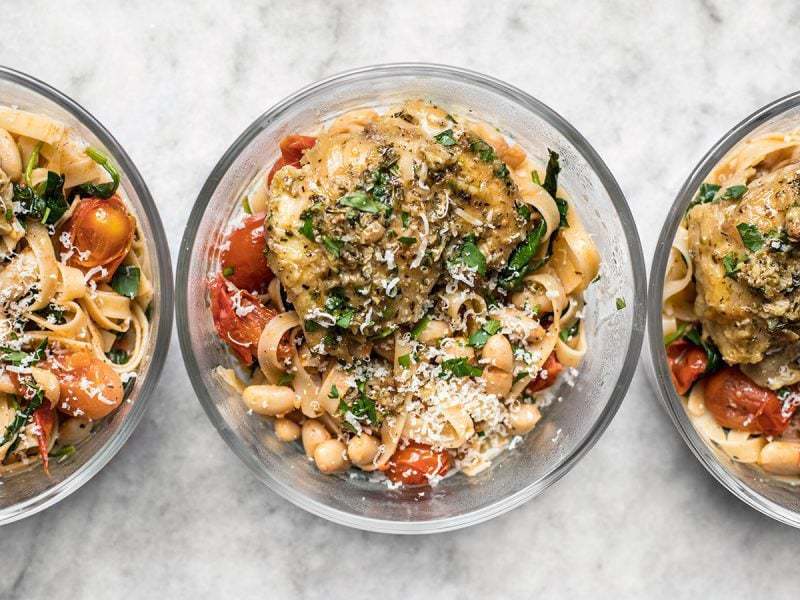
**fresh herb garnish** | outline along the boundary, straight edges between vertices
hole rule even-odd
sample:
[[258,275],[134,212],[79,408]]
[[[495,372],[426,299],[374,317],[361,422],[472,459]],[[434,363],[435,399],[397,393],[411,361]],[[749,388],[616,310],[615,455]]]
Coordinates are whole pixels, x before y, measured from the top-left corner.
[[328,392],[328,397],[332,399],[336,399],[339,398],[340,394],[335,384],[333,384],[330,389],[329,394]]
[[747,189],[747,185],[735,185],[727,188],[721,197],[722,200],[729,199],[738,200],[742,198]]
[[626,306],[626,302],[624,298],[621,297],[617,297],[615,303],[617,311],[618,310],[622,310],[627,307]]
[[62,463],[75,453],[76,449],[74,445],[69,445],[59,448],[55,449],[48,454],[49,458],[58,458],[57,463]]
[[397,240],[402,244],[408,246],[412,245],[416,243],[417,243],[417,238],[413,237],[401,237]]
[[555,151],[548,149],[549,156],[544,182],[540,185],[555,199],[557,195],[557,180],[561,169],[559,161],[559,156]]
[[27,352],[20,350],[16,350],[5,347],[0,347],[0,362],[17,366],[29,366],[37,363],[44,358],[48,342],[48,339],[44,337],[32,352]]
[[131,299],[135,297],[139,289],[140,275],[140,268],[130,265],[122,265],[117,269],[112,278],[111,283],[111,287],[118,293]]
[[518,288],[524,277],[530,272],[530,264],[538,250],[547,228],[546,222],[542,218],[527,236],[525,241],[518,245],[512,253],[506,266],[500,274],[499,283],[505,290],[512,291]]
[[470,141],[470,150],[474,153],[484,162],[490,163],[494,161],[496,157],[494,150],[489,144],[479,138],[475,138]]
[[476,244],[474,236],[468,236],[453,258],[453,262],[464,265],[482,276],[486,275],[487,266],[485,257]]
[[539,175],[537,171],[533,170],[531,173],[531,178],[533,182],[534,183],[541,186],[541,180]]
[[567,201],[561,198],[554,198],[559,212],[560,217],[559,226],[561,228],[568,228],[569,226],[567,216],[569,207]]
[[725,274],[726,276],[734,279],[740,268],[740,260],[738,256],[735,252],[732,252],[723,257],[723,265],[725,269]]
[[722,364],[722,358],[720,353],[713,341],[709,340],[703,340],[696,329],[690,329],[684,333],[683,337],[694,344],[704,349],[706,353],[708,361],[705,373],[709,373],[718,369]]
[[337,202],[344,206],[350,207],[365,213],[376,214],[385,211],[388,206],[376,200],[364,191],[357,190],[344,195]]
[[431,320],[430,316],[426,313],[414,326],[410,332],[410,336],[413,340],[417,340],[421,334],[427,327]]
[[293,381],[295,376],[294,373],[282,372],[278,378],[277,383],[280,386],[286,386],[290,385]]
[[572,338],[578,334],[580,326],[580,320],[576,320],[574,323],[567,328],[560,331],[559,336],[562,342],[566,343]]
[[308,211],[304,211],[300,216],[302,223],[301,227],[297,230],[305,237],[311,241],[315,241],[315,237],[313,227],[313,221],[312,214]]
[[696,196],[687,209],[687,211],[697,205],[709,203],[713,201],[717,193],[722,187],[716,184],[704,183],[700,186]]
[[113,348],[105,354],[114,364],[121,365],[126,364],[129,360],[129,356],[128,352],[122,349]]
[[468,340],[468,345],[477,348],[482,348],[491,336],[496,334],[501,329],[502,325],[500,321],[492,319],[487,321],[484,325],[470,336]]
[[444,360],[441,365],[442,372],[441,376],[446,378],[453,377],[469,377],[480,376],[483,372],[483,368],[469,363],[466,356]]
[[23,383],[27,389],[26,397],[28,398],[28,405],[23,409],[15,411],[14,418],[7,426],[0,440],[0,447],[10,442],[10,444],[6,452],[6,457],[10,456],[16,448],[19,442],[19,434],[31,418],[34,412],[43,404],[44,398],[44,391],[36,385],[32,378],[23,378]]
[[520,216],[526,221],[530,218],[531,210],[529,206],[524,204],[517,205],[517,211]]
[[409,368],[411,365],[411,358],[410,354],[405,354],[398,357],[398,363],[401,367],[405,368]]
[[89,183],[85,183],[75,187],[72,193],[81,195],[85,197],[92,196],[105,199],[111,197],[117,191],[120,181],[120,176],[117,170],[105,155],[93,148],[87,147],[84,153],[104,169],[111,176],[112,181],[98,184]]
[[748,249],[753,252],[760,250],[763,246],[764,242],[764,238],[755,225],[748,223],[740,223],[736,226],[743,244]]
[[46,179],[33,186],[16,184],[13,185],[13,201],[20,205],[24,214],[45,224],[54,224],[61,218],[69,207],[63,193],[64,177],[52,171],[48,171]]
[[434,136],[434,139],[440,144],[446,147],[453,146],[457,144],[457,140],[455,139],[454,134],[452,129],[447,129]]
[[323,236],[322,241],[323,245],[334,257],[339,258],[341,253],[341,247],[343,246],[343,242],[340,240],[332,238],[328,236]]
[[409,224],[410,217],[408,213],[404,211],[403,211],[400,216],[401,216],[401,222],[404,228],[407,228]]
[[242,208],[245,213],[249,215],[252,215],[252,210],[249,202],[249,198],[245,195],[242,200]]
[[[379,415],[374,400],[368,397],[366,389],[366,381],[360,380],[356,382],[358,394],[357,399],[349,406],[344,400],[340,400],[339,411],[343,414],[350,412],[358,421],[366,419],[373,425],[379,424]],[[352,428],[352,426],[344,419],[343,426]]]
[[304,323],[304,330],[310,333],[322,330],[325,328],[314,320],[307,319]]
[[667,346],[679,339],[683,337],[687,329],[687,324],[681,324],[675,331],[668,335],[664,336],[664,345]]
[[227,266],[223,268],[222,272],[223,276],[228,277],[232,276],[235,272],[235,268],[232,266]]

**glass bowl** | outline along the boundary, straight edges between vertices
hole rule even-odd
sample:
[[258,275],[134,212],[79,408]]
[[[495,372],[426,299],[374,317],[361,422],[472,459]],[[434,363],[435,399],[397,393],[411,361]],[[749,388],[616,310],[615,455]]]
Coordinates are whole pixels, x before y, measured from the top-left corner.
[[[633,219],[619,186],[601,159],[581,135],[554,111],[524,92],[492,78],[458,68],[425,64],[397,64],[368,67],[347,72],[306,87],[268,110],[240,135],[214,168],[202,190],[190,216],[181,245],[177,271],[177,320],[182,352],[195,390],[208,416],[228,444],[266,486],[304,509],[339,523],[368,530],[401,533],[422,533],[458,529],[494,517],[530,499],[565,474],[599,437],[619,407],[638,361],[644,333],[646,284],[642,252]],[[346,111],[369,106],[379,110],[413,96],[428,99],[450,109],[480,117],[514,138],[543,165],[550,147],[562,156],[561,184],[567,189],[604,258],[601,281],[589,288],[586,314],[590,350],[573,388],[559,390],[564,399],[545,410],[543,420],[514,451],[502,453],[490,469],[471,479],[460,474],[446,479],[420,496],[418,488],[393,490],[359,477],[321,475],[298,446],[278,442],[268,419],[248,415],[241,398],[210,375],[216,365],[235,363],[215,334],[205,292],[206,277],[216,267],[216,246],[229,219],[240,210],[237,198],[256,173],[278,157],[278,140],[291,133],[308,133]],[[616,311],[615,298],[625,297],[627,309]]]
[[116,454],[140,421],[164,363],[171,335],[173,294],[170,256],[163,228],[154,202],[141,176],[129,157],[112,135],[83,107],[50,86],[29,76],[0,66],[0,103],[50,115],[75,128],[87,142],[109,155],[122,173],[121,184],[140,221],[153,264],[154,305],[149,355],[130,396],[113,415],[99,423],[90,437],[78,446],[74,455],[62,462],[50,461],[50,476],[46,475],[39,464],[3,479],[0,486],[0,525],[34,514],[60,501],[88,481]]
[[649,359],[649,373],[660,401],[690,449],[707,470],[724,486],[742,501],[772,518],[795,527],[800,527],[800,489],[766,476],[752,467],[734,461],[716,448],[707,444],[691,424],[680,398],[672,385],[664,346],[661,312],[664,278],[670,254],[671,245],[680,222],[691,200],[714,166],[736,145],[760,134],[797,129],[800,124],[800,92],[796,92],[763,107],[735,126],[720,139],[700,161],[683,184],[661,230],[650,272],[648,317]]

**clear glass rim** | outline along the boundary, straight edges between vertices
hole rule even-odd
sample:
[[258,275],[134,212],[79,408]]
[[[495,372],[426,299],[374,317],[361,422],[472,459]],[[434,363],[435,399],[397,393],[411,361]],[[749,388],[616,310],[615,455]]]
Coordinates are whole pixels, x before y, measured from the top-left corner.
[[159,269],[160,298],[158,306],[159,324],[150,365],[146,376],[140,385],[137,399],[119,428],[101,448],[73,473],[61,482],[32,497],[0,511],[0,526],[35,514],[55,504],[73,493],[100,471],[122,447],[141,420],[165,362],[172,330],[173,312],[173,286],[171,260],[165,232],[154,201],[140,173],[124,149],[104,126],[88,111],[69,97],[42,81],[8,67],[0,66],[0,80],[8,81],[33,92],[60,106],[94,134],[110,152],[135,191],[144,209],[144,216],[153,235]]
[[[596,442],[614,417],[627,391],[640,355],[644,335],[646,294],[646,278],[644,257],[634,220],[621,189],[606,165],[584,137],[555,111],[522,90],[496,79],[473,71],[451,66],[427,63],[393,63],[362,67],[337,74],[307,86],[281,100],[261,115],[234,141],[215,166],[204,185],[192,210],[181,243],[177,266],[176,285],[176,311],[180,346],[193,387],[209,419],[232,450],[268,488],[303,509],[339,524],[375,532],[413,534],[441,532],[458,529],[482,522],[509,511],[540,493],[567,473]],[[610,197],[624,230],[634,278],[633,320],[626,359],[606,407],[592,428],[576,447],[552,472],[521,490],[486,507],[456,516],[425,521],[394,521],[356,515],[335,509],[301,494],[294,489],[262,471],[261,466],[218,412],[207,388],[203,385],[199,367],[192,352],[188,324],[188,273],[196,232],[206,208],[218,184],[239,155],[262,130],[268,124],[279,117],[290,106],[321,90],[351,81],[398,75],[430,76],[466,81],[503,96],[544,119],[571,143],[592,168]]]
[[770,500],[727,472],[693,427],[686,414],[680,398],[672,385],[663,342],[663,329],[661,319],[661,309],[664,279],[673,239],[685,211],[699,186],[718,162],[738,143],[761,125],[790,109],[800,106],[800,90],[776,100],[757,110],[733,127],[718,140],[693,169],[680,189],[666,219],[659,236],[650,271],[648,318],[648,339],[657,396],[686,444],[695,456],[712,476],[727,489],[746,504],[777,521],[800,528],[800,515]]

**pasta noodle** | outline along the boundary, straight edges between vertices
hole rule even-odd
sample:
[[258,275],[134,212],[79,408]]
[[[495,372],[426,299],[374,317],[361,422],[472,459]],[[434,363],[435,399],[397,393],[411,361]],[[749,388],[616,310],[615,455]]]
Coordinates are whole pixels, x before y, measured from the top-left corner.
[[[230,369],[219,367],[215,375],[238,392],[254,413],[276,419],[280,440],[296,441],[301,423],[304,448],[324,474],[354,466],[364,471],[383,473],[388,485],[432,484],[451,473],[478,474],[518,436],[533,428],[562,369],[576,370],[587,351],[583,295],[600,270],[600,255],[558,181],[558,154],[550,152],[547,168],[541,171],[520,146],[511,144],[488,124],[456,117],[427,102],[412,100],[380,114],[370,108],[343,114],[315,136],[290,135],[280,142],[281,158],[246,187],[242,203],[246,216],[234,225],[219,247],[219,272],[209,280],[210,309],[217,333],[241,364],[259,366],[249,386]],[[118,306],[109,324],[125,323],[126,313]]]
[[4,149],[0,168],[0,345],[0,478],[40,461],[47,471],[51,456],[64,461],[75,451],[69,435],[62,441],[58,432],[76,430],[69,421],[94,422],[110,414],[130,391],[146,351],[150,332],[149,309],[153,294],[150,262],[137,220],[122,196],[117,171],[104,155],[90,147],[70,128],[50,117],[0,105],[0,141]]

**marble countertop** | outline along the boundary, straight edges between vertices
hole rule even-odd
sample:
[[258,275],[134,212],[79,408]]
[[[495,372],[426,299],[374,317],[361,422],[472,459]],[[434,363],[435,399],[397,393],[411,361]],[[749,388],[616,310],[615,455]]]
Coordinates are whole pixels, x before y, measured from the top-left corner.
[[[752,4],[712,0],[638,3],[520,2],[347,2],[331,0],[300,2],[126,2],[29,0],[4,6],[0,61],[44,80],[81,102],[111,130],[136,162],[159,205],[174,255],[190,208],[213,164],[237,135],[268,106],[299,87],[340,70],[378,62],[420,60],[454,64],[485,72],[523,88],[557,110],[588,138],[618,178],[636,217],[648,263],[669,204],[690,168],[721,134],[762,104],[797,89],[800,8],[793,1]],[[98,476],[56,507],[2,529],[4,574],[0,581],[1,598],[293,597],[314,598],[386,597],[489,598],[569,597],[652,598],[789,595],[798,584],[783,573],[797,560],[798,533],[751,510],[718,485],[695,460],[654,400],[643,372],[637,373],[623,406],[602,439],[569,474],[540,497],[499,518],[467,530],[427,537],[393,537],[345,529],[301,511],[260,485],[219,438],[194,397],[175,338],[154,402],[130,441]]]

